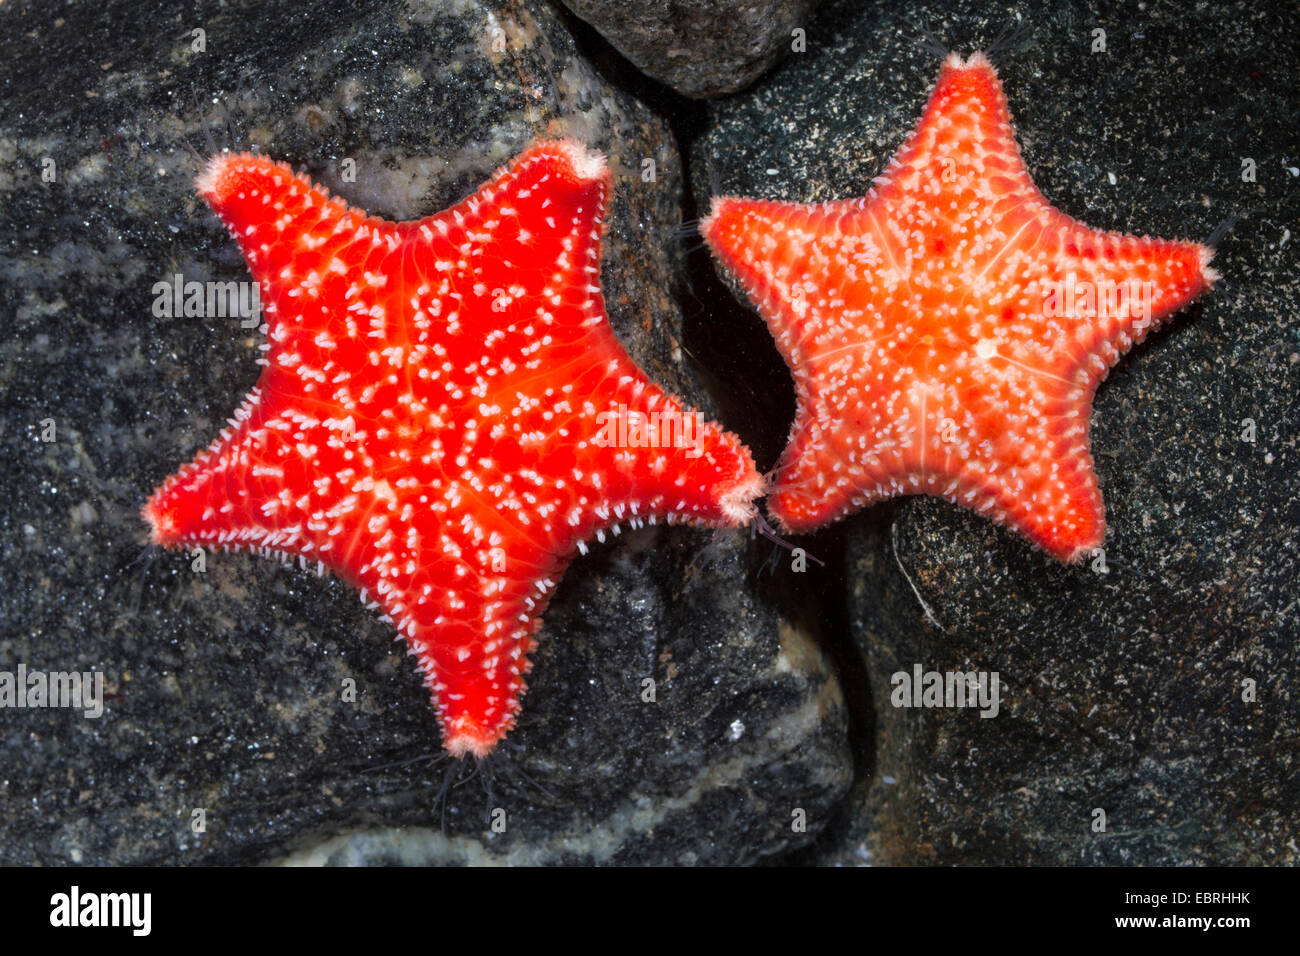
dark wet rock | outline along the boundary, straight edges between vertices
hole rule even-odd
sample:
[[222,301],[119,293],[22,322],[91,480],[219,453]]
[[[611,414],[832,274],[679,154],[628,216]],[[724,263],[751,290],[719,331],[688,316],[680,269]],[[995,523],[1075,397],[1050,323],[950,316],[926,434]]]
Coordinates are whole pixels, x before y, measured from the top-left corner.
[[635,0],[561,0],[576,14],[593,25],[608,41],[642,71],[687,96],[703,98],[742,90],[787,54],[802,47],[804,38],[794,31],[802,29],[817,0],[674,0],[649,4]]
[[[1188,13],[1135,8],[1118,21],[1098,7],[1040,11],[996,57],[1028,167],[1048,200],[1094,227],[1204,240],[1225,217],[1248,214],[1219,245],[1220,285],[1117,366],[1095,396],[1092,442],[1109,521],[1104,561],[1064,568],[976,515],[938,500],[913,498],[869,508],[808,547],[844,538],[849,629],[865,663],[874,759],[855,790],[855,810],[805,860],[903,864],[1255,864],[1300,862],[1300,701],[1297,678],[1300,560],[1300,347],[1294,315],[1298,295],[1296,154],[1296,47],[1282,43],[1285,20],[1265,8],[1231,5]],[[917,120],[939,64],[914,41],[927,21],[944,43],[970,53],[1008,26],[1001,5],[953,18],[937,6],[839,3],[824,7],[809,25],[810,51],[783,64],[750,92],[715,104],[693,159],[697,204],[705,210],[710,191],[809,202],[862,194]],[[999,672],[1001,711],[986,720],[973,711],[892,707],[893,673],[926,670]],[[1088,52],[1097,27],[1108,30],[1108,53]],[[754,322],[719,306],[718,323]],[[1256,182],[1242,181],[1245,159],[1256,165]]]
[[[185,149],[254,148],[295,164],[353,203],[389,217],[416,217],[456,201],[537,136],[576,136],[607,153],[616,178],[602,278],[617,334],[651,376],[711,408],[683,351],[673,287],[682,281],[670,232],[680,216],[681,168],[667,123],[595,75],[547,5],[309,4],[207,3],[181,14],[170,4],[115,2],[50,12],[33,3],[0,8],[0,248],[1,562],[0,669],[102,670],[109,701],[98,721],[63,710],[0,710],[0,856],[6,863],[240,863],[273,860],[493,860],[744,863],[808,843],[848,784],[845,715],[837,684],[812,635],[759,586],[754,547],[744,534],[658,528],[624,536],[574,563],[547,612],[522,718],[487,793],[478,779],[450,789],[444,838],[436,805],[444,767],[394,763],[438,751],[438,729],[412,661],[344,584],[243,554],[207,555],[203,574],[182,554],[141,555],[147,537],[137,509],[155,485],[212,439],[255,379],[258,336],[229,319],[155,319],[152,286],[178,272],[195,281],[246,278],[241,254],[190,187],[198,158]],[[489,829],[487,811],[504,808],[505,833]],[[644,679],[656,680],[655,702],[643,702]],[[44,159],[54,161],[55,180],[41,181]],[[347,681],[356,682],[356,703],[341,700]],[[806,813],[806,831],[791,828],[796,809]],[[355,182],[343,175],[344,159],[356,160]]]

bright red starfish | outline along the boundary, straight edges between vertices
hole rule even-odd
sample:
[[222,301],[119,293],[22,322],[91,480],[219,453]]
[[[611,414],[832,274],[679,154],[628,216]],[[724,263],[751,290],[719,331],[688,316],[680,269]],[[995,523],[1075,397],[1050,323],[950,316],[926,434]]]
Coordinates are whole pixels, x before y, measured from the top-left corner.
[[603,157],[567,140],[533,145],[465,201],[438,215],[405,224],[367,218],[278,163],[249,154],[213,159],[196,186],[237,240],[260,287],[269,342],[261,379],[218,441],[164,484],[143,508],[155,544],[230,547],[298,555],[319,561],[375,599],[415,652],[439,713],[448,752],[484,756],[515,723],[539,616],[575,549],[622,523],[677,521],[728,526],[747,522],[762,486],[748,452],[735,437],[697,419],[649,381],[619,345],[607,320],[598,282],[602,215],[611,178]]
[[780,524],[794,532],[812,529],[865,504],[906,493],[932,493],[980,511],[1020,532],[1059,560],[1074,561],[1102,543],[1105,515],[1089,449],[1089,419],[1094,389],[1121,355],[1217,279],[1206,246],[1095,231],[1055,210],[1034,186],[1019,154],[1001,86],[992,65],[978,52],[965,62],[954,53],[945,62],[918,127],[865,198],[813,205],[718,197],[700,230],[717,256],[734,273],[763,316],[794,375],[799,409],[769,504]]

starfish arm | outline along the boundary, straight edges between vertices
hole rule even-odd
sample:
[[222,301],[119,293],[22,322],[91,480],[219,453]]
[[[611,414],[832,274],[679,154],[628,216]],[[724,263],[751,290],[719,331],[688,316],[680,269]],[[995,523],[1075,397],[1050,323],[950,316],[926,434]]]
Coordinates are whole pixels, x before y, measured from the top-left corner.
[[[464,241],[475,289],[491,290],[490,306],[469,311],[468,334],[452,340],[448,357],[452,365],[501,367],[500,382],[482,381],[482,391],[508,410],[520,395],[544,391],[551,409],[549,437],[510,425],[482,438],[483,453],[528,462],[534,474],[564,475],[571,497],[564,519],[575,537],[569,548],[624,520],[669,519],[716,525],[742,524],[753,514],[752,499],[761,493],[761,483],[746,448],[735,438],[655,387],[628,356],[608,323],[599,282],[602,224],[610,174],[603,157],[569,140],[534,145],[489,183],[459,216],[456,209],[437,218],[456,222],[434,229]],[[508,360],[520,331],[536,341],[519,362]],[[472,249],[491,246],[492,257],[474,257]]]
[[832,434],[822,427],[817,417],[810,413],[802,413],[802,405],[791,430],[790,438],[778,464],[767,505],[780,530],[796,534],[809,532],[846,514],[858,506],[906,492],[902,487],[892,487],[884,476],[877,482],[869,482],[858,468],[837,463],[826,465],[835,458],[831,450]]
[[[577,440],[567,448],[555,446],[552,459],[569,463],[575,489],[580,490],[570,512],[582,539],[626,519],[636,524],[657,519],[713,526],[746,525],[755,512],[753,501],[764,491],[750,454],[737,437],[672,398],[639,373],[627,358],[616,357],[588,373],[594,391],[568,426]],[[604,501],[593,517],[582,504],[583,499]],[[601,484],[590,484],[594,476]]]
[[919,211],[928,207],[934,223],[940,223],[958,208],[967,219],[969,212],[1013,205],[1048,206],[1025,167],[1017,143],[1006,98],[992,63],[980,52],[964,60],[954,52],[944,62],[919,123],[876,182],[876,201],[891,208],[902,196]]
[[254,388],[216,441],[157,489],[142,509],[154,543],[167,547],[200,547],[274,552],[314,559],[346,577],[350,552],[360,537],[351,518],[373,508],[373,482],[347,480],[354,457],[354,438],[342,420],[324,418],[301,407],[273,412],[265,404],[261,388]]
[[[485,362],[507,353],[523,328],[532,327],[546,345],[580,343],[591,328],[606,322],[600,287],[600,253],[606,198],[613,181],[604,157],[570,140],[540,142],[524,151],[475,193],[442,213],[399,226],[408,246],[400,271],[403,294],[411,295],[410,307],[433,321],[413,328],[412,337],[423,341],[441,334],[443,321],[454,345],[479,348]],[[542,367],[539,355],[525,362],[525,371]]]
[[[739,284],[769,327],[778,349],[796,377],[797,386],[810,356],[832,349],[853,336],[852,315],[839,312],[853,287],[866,281],[873,271],[887,268],[889,253],[879,235],[863,229],[859,201],[853,200],[816,204],[795,204],[730,197],[714,197],[710,214],[699,226],[706,243]],[[808,321],[812,313],[818,321]]]
[[164,547],[229,547],[232,517],[237,528],[232,537],[241,544],[248,542],[258,508],[247,497],[243,480],[230,481],[232,474],[246,470],[243,464],[251,459],[247,425],[248,418],[260,414],[260,391],[255,388],[236,412],[229,425],[209,447],[165,480],[142,507],[142,516],[150,528],[151,543]]
[[[839,455],[854,457],[862,449],[849,447],[846,434],[822,424],[847,415],[864,428],[856,398],[842,399],[843,390],[857,391],[854,381],[863,374],[862,357],[881,346],[865,333],[861,305],[877,289],[903,281],[903,258],[883,225],[870,214],[870,195],[864,199],[817,204],[794,204],[729,197],[715,197],[710,216],[701,223],[701,234],[724,266],[731,272],[764,319],[794,379],[797,411],[768,505],[783,531],[807,531],[871,499],[858,480],[856,467],[847,467]],[[886,484],[868,489],[879,498],[898,493]]]
[[353,209],[284,164],[259,155],[241,153],[214,157],[196,179],[196,189],[222,221],[243,252],[251,274],[257,282],[271,339],[284,334],[276,318],[282,313],[293,315],[301,322],[304,316],[330,318],[331,299],[340,298],[355,282],[347,276],[351,267],[382,256],[396,245],[398,235],[393,225]]
[[1066,351],[1078,358],[1078,368],[1088,387],[1094,387],[1123,355],[1180,310],[1212,287],[1219,275],[1209,266],[1215,251],[1198,243],[1165,240],[1098,231],[1058,213],[1060,228],[1044,235],[1045,253],[1026,262],[1019,279],[1028,305],[1035,306],[1045,325],[1062,328]]
[[572,554],[560,554],[541,526],[522,525],[506,510],[471,508],[454,513],[462,495],[470,499],[480,494],[471,485],[455,483],[446,499],[423,494],[427,489],[397,489],[395,497],[367,517],[367,536],[350,561],[364,599],[371,596],[407,643],[428,688],[443,731],[444,747],[454,756],[485,756],[514,725],[530,664],[529,656],[543,611]]

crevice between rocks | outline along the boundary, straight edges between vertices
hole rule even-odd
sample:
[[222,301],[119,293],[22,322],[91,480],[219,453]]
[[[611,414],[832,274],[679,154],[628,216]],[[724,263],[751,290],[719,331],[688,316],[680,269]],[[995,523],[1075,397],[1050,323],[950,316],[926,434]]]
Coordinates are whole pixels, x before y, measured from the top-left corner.
[[[683,349],[717,407],[723,425],[737,433],[750,448],[761,473],[771,471],[784,448],[795,409],[793,382],[764,324],[747,304],[739,302],[716,274],[709,253],[697,233],[682,239],[686,285],[671,290],[683,314]],[[759,598],[775,607],[781,616],[812,634],[832,666],[844,694],[854,766],[853,783],[834,816],[806,846],[765,860],[769,864],[812,864],[843,840],[857,796],[865,789],[873,763],[875,728],[865,661],[851,637],[846,569],[847,524],[842,522],[818,534],[798,538],[794,542],[826,563],[796,577],[786,566],[771,571],[773,545],[755,534],[748,555]],[[676,142],[683,178],[682,222],[694,223],[709,211],[698,203],[693,184],[692,146],[708,127],[709,102],[690,99],[641,73],[591,26],[554,0],[550,4],[573,37],[577,49],[605,81],[637,99],[668,124]]]

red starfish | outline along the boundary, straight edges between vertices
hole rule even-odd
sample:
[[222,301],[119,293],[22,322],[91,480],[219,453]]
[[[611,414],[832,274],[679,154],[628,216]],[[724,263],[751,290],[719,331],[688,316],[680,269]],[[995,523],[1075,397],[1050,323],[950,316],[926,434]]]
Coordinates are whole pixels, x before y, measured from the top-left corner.
[[1033,186],[1017,148],[1004,95],[992,65],[979,53],[964,62],[955,53],[946,59],[919,125],[867,197],[813,206],[719,197],[700,229],[715,253],[736,276],[763,316],[794,375],[799,408],[769,506],[783,527],[800,532],[840,518],[856,507],[900,494],[927,492],[973,508],[1018,531],[1061,561],[1074,561],[1102,543],[1105,516],[1089,449],[1089,418],[1094,390],[1111,365],[1164,319],[1208,288],[1217,276],[1208,266],[1213,251],[1201,245],[1097,232],[1054,209]]
[[598,281],[602,215],[611,178],[603,157],[567,140],[533,145],[469,198],[439,215],[403,224],[368,218],[278,163],[250,154],[214,159],[195,184],[241,246],[260,288],[269,342],[261,379],[218,441],[160,487],[142,511],[158,545],[231,547],[312,557],[373,597],[415,652],[441,719],[445,747],[452,755],[486,755],[514,724],[540,614],[576,548],[620,525],[665,520],[728,526],[746,523],[762,486],[746,448],[650,383],[618,343],[607,320]]

